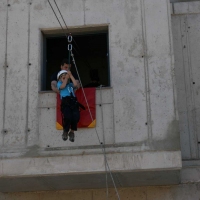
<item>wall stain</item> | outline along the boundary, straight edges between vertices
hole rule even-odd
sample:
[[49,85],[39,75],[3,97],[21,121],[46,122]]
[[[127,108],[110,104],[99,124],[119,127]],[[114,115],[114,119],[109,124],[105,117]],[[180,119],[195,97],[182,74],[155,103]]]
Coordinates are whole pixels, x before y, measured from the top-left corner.
[[179,125],[179,121],[177,120],[173,120],[169,123],[168,128],[165,134],[165,139],[161,140],[158,140],[154,139],[154,141],[151,141],[152,146],[153,150],[180,150],[180,136]]
[[133,1],[131,0],[127,1],[127,0],[123,2],[125,2],[125,4],[124,13],[126,21],[126,24],[130,27],[128,28],[132,28],[134,26],[135,22],[135,14],[137,14],[139,9],[137,5],[137,1]]
[[40,3],[34,6],[34,10],[43,10],[43,5]]

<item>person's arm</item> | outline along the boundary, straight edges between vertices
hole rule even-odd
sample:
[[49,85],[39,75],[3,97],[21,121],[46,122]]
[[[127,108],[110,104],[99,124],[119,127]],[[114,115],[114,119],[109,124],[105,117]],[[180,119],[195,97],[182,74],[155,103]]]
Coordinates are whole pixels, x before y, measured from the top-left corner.
[[74,88],[79,89],[80,87],[79,81],[77,80],[75,80],[75,79],[70,71],[68,71],[68,74],[70,78],[72,81]]
[[55,80],[51,82],[51,88],[54,92],[59,93],[59,91],[57,87],[57,80],[56,82]]
[[74,73],[73,77],[74,77],[77,83],[77,89],[79,89],[81,87],[80,82],[78,78],[78,77],[77,73]]
[[77,85],[77,89],[81,88],[80,87],[80,81],[76,79]]

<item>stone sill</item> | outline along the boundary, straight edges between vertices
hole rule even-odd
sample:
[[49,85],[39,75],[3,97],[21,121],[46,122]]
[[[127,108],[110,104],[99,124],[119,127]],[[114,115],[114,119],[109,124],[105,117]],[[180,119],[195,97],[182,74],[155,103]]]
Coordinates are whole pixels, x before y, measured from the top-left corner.
[[[14,176],[29,176],[50,175],[57,174],[90,173],[100,173],[105,171],[105,167],[104,158],[103,154],[96,154],[94,155],[86,155],[64,156],[51,157],[29,158],[3,159],[0,160],[0,171],[1,177]],[[176,169],[177,170],[182,168],[181,155],[180,151],[163,151],[159,152],[139,152],[135,153],[131,152],[117,153],[108,153],[106,154],[109,165],[111,170],[120,172],[129,171],[143,171],[172,170]]]
[[[94,155],[65,156],[53,157],[28,158],[8,159],[0,159],[0,192],[11,192],[30,191],[51,190],[80,189],[105,188],[105,162],[103,154],[98,154]],[[150,185],[163,185],[180,184],[180,170],[182,166],[181,161],[181,151],[170,151],[172,152],[163,151],[161,152],[150,152],[130,153],[130,152],[106,154],[108,164],[114,178],[117,187],[126,187]],[[108,171],[108,187],[114,187],[110,177],[110,173]]]

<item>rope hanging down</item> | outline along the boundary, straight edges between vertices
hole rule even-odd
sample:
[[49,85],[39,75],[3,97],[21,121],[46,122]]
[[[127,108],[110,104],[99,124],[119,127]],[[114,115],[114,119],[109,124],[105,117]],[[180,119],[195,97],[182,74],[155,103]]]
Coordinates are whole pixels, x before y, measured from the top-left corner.
[[[58,6],[56,2],[56,0],[54,0],[54,2],[59,12],[62,19],[64,23],[66,28],[67,28],[68,32],[69,32],[68,26],[67,25],[64,19]],[[76,42],[74,41],[76,40],[73,40],[78,49],[79,49],[79,48]]]
[[[54,1],[55,4],[57,8],[64,23],[66,28],[67,28],[67,32],[65,32],[65,30],[61,24],[61,23],[58,17],[55,12],[55,10],[54,10],[52,5],[51,4],[49,0],[48,1],[48,2],[56,18],[59,23],[61,28],[62,28],[63,33],[65,36],[67,40],[67,37],[68,39],[67,34],[70,34],[67,24],[66,24],[64,19],[57,4],[55,0]],[[80,50],[80,49],[75,40],[73,38],[73,41],[77,48]],[[89,69],[90,67],[90,66],[86,59],[84,57],[84,61],[87,66],[88,64]],[[76,49],[74,46],[73,48],[76,52],[79,56],[80,54]]]
[[[48,2],[62,29],[65,36],[68,40],[68,43],[69,59],[70,62],[70,56],[71,54],[73,64],[74,64],[80,83],[85,100],[87,105],[90,116],[92,121],[94,121],[91,111],[89,107],[88,101],[85,94],[83,87],[78,70],[76,64],[73,52],[72,51],[73,47],[71,43],[72,41],[72,37],[71,33],[67,33],[69,34],[67,37],[67,35],[57,16],[54,9],[53,8],[49,0],[48,1]],[[113,183],[113,185],[115,189],[116,194],[119,200],[120,200],[120,198],[115,182],[111,171],[107,160],[105,149],[105,144],[104,144],[100,141],[100,138],[97,132],[96,128],[95,126],[95,131],[100,145],[103,153],[105,162],[105,167],[106,173],[107,175],[107,169],[108,169],[111,179]],[[56,2],[56,0],[54,0],[54,2],[57,8],[64,23],[67,29],[68,30],[69,30],[62,15],[58,6]],[[106,178],[107,196],[108,198],[108,191],[107,176]],[[76,43],[77,47],[79,46]],[[104,142],[105,143],[105,140]]]
[[[105,149],[105,143],[103,146],[103,144],[100,140],[100,138],[97,132],[97,130],[95,126],[95,131],[100,145],[103,153],[106,167],[106,171],[108,168],[110,176],[112,180],[116,193],[117,196],[119,200],[120,200],[120,198],[115,182],[111,171],[108,163],[107,160]],[[91,110],[90,110],[88,102],[83,88],[80,78],[77,68],[75,61],[74,56],[71,50],[72,61],[74,64],[75,68],[77,72],[78,77],[80,81],[80,83],[83,93],[84,97],[86,101],[87,106],[89,111],[90,116],[93,122],[94,120],[92,116]],[[106,172],[107,174],[107,171]],[[108,184],[107,185],[108,187]]]
[[[61,28],[62,28],[63,34],[65,35],[66,39],[68,38],[67,33],[66,34],[65,30],[61,24],[61,23],[58,17],[55,12],[55,10],[54,10],[52,5],[49,0],[48,1],[48,2],[56,18],[59,23]],[[54,1],[57,7],[57,9],[58,9],[61,16],[64,22],[65,24],[65,22],[59,9],[56,2],[55,1],[55,0]],[[73,47],[75,51],[79,54],[75,47]],[[67,29],[68,30],[69,30],[67,26],[68,25],[65,25]],[[74,43],[77,45],[75,41],[74,39]]]

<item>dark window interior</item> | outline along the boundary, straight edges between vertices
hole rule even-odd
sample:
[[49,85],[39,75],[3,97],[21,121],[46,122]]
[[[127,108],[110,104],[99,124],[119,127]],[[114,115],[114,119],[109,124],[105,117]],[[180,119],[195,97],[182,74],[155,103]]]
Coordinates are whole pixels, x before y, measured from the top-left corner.
[[[110,86],[109,70],[108,47],[108,33],[95,33],[91,34],[87,34],[77,35],[73,36],[73,43],[72,41],[73,49],[73,53],[75,58],[76,64],[81,81],[83,86],[87,85],[91,80],[91,74],[99,79],[99,83],[104,86]],[[65,36],[58,36],[44,37],[44,60],[42,74],[42,90],[51,90],[50,78],[53,73],[60,70],[60,64],[63,58],[69,58],[68,47],[68,42]],[[71,70],[72,74],[76,74],[76,70],[73,64]]]

